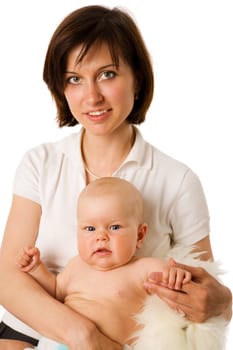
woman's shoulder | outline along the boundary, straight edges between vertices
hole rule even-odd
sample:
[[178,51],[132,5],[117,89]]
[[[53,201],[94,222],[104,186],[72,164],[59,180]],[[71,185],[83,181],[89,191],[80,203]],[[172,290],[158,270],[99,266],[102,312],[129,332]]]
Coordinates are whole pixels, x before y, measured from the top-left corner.
[[154,159],[156,159],[157,166],[161,167],[166,172],[170,170],[180,172],[185,172],[190,170],[190,167],[186,164],[180,160],[175,158],[170,155],[167,154],[159,149],[154,147]]
[[31,148],[27,151],[28,153],[32,152],[36,152],[41,153],[39,152],[52,153],[62,153],[69,154],[69,153],[78,142],[80,138],[80,132],[76,132],[68,135],[62,138],[55,141],[42,143]]
[[58,140],[51,142],[45,142],[35,146],[29,149],[25,152],[24,158],[28,158],[32,161],[44,161],[63,156],[73,158],[75,151],[77,155],[77,150],[79,149],[80,139],[80,132],[76,132],[62,138]]
[[185,189],[193,187],[193,186],[198,189],[201,185],[199,177],[193,169],[189,166],[183,162],[172,157],[158,149],[155,149],[154,156],[155,168],[157,179],[160,179],[161,183],[165,183],[168,189],[180,188],[179,189],[185,188]]
[[145,140],[140,132],[137,129],[137,151],[141,151],[141,159],[143,163],[153,171],[160,171],[167,175],[175,175],[175,173],[185,173],[191,171],[190,167],[186,164],[180,160],[173,157],[173,156],[169,155],[151,143]]

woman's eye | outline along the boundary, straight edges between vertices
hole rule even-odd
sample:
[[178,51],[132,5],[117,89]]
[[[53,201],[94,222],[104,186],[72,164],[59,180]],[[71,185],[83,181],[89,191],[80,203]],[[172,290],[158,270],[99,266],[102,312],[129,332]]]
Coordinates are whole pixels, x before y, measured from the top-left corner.
[[117,74],[113,71],[106,71],[102,73],[101,73],[98,79],[99,80],[105,80],[114,78],[116,75]]
[[119,224],[115,224],[115,225],[110,226],[110,230],[119,230],[120,229],[120,225]]
[[72,76],[68,78],[67,81],[70,85],[71,84],[75,85],[80,83],[81,79],[77,76]]
[[85,230],[90,232],[91,231],[95,231],[95,227],[91,226],[87,226],[86,228],[85,226]]

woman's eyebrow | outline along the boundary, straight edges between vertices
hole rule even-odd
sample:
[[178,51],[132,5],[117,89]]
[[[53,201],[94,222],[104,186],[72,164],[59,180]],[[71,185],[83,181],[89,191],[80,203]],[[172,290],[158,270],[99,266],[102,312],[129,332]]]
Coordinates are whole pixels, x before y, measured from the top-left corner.
[[[106,69],[112,67],[117,68],[116,64],[112,63],[107,65],[101,66],[98,68],[97,69],[97,70],[101,70]],[[76,72],[74,71],[69,71],[69,70],[64,73],[66,74],[77,74],[77,70]]]

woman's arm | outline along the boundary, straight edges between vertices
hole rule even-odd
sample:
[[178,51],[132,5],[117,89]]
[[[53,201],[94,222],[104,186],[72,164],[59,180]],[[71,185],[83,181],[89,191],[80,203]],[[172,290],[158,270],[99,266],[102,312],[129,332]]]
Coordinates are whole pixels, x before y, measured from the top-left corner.
[[[184,285],[183,288],[184,293],[170,290],[160,285],[160,277],[155,272],[151,275],[149,280],[144,284],[149,294],[155,293],[175,310],[180,310],[185,313],[186,317],[190,320],[196,322],[203,322],[211,317],[220,316],[224,317],[228,322],[232,316],[232,295],[230,290],[225,286],[220,283],[206,271],[202,268],[196,267],[192,267],[182,264],[176,263],[174,264],[178,267],[183,268],[191,272],[192,276],[192,281],[189,283]],[[213,259],[213,257],[209,237],[207,237],[195,244],[196,248],[195,251],[199,251],[201,252],[206,251],[206,253],[199,257],[204,260]]]
[[108,339],[98,331],[94,324],[85,318],[50,296],[32,277],[19,270],[15,262],[15,257],[20,250],[25,246],[34,246],[36,241],[41,214],[41,209],[39,205],[32,201],[18,196],[14,196],[4,235],[0,252],[0,302],[3,306],[17,317],[43,335],[62,343],[67,344],[71,350],[84,350],[88,349],[97,350],[104,348],[108,349],[120,350],[121,346]]

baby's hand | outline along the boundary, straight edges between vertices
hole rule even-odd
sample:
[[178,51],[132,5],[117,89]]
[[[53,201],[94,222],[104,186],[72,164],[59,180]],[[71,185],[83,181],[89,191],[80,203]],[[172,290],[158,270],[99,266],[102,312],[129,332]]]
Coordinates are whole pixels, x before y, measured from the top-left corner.
[[35,247],[31,248],[26,247],[24,248],[23,248],[19,255],[17,260],[17,264],[21,271],[26,272],[31,272],[37,268],[39,266],[40,262],[40,253],[39,249]]
[[173,259],[171,257],[170,262],[170,268],[168,274],[165,274],[166,277],[165,278],[168,284],[168,287],[172,289],[178,290],[182,290],[182,286],[190,281],[191,281],[192,276],[190,272],[184,269],[173,266],[172,265],[172,261]]
[[191,273],[183,269],[172,267],[170,269],[168,280],[168,287],[172,289],[178,290],[182,290],[182,286],[187,283],[191,280]]

